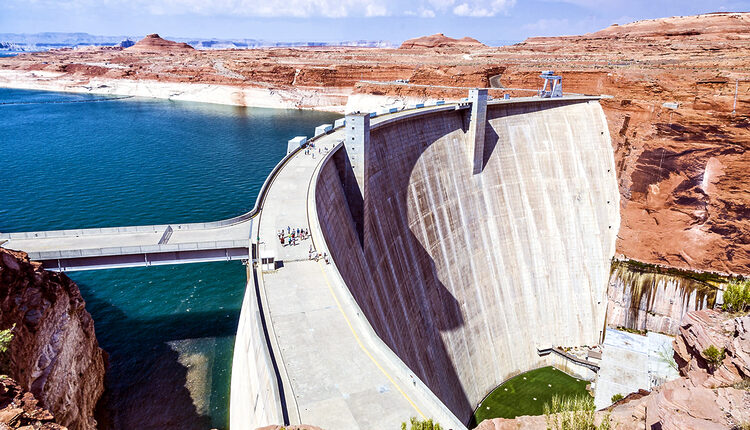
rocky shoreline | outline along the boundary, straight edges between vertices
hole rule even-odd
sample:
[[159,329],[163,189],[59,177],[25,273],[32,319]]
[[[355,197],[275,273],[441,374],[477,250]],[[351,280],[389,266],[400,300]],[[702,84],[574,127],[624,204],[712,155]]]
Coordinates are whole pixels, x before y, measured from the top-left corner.
[[30,261],[25,253],[0,248],[0,327],[7,328],[15,324],[14,335],[9,347],[9,374],[23,390],[32,393],[41,406],[54,414],[57,423],[74,430],[94,430],[97,426],[95,415],[97,405],[104,391],[104,379],[108,356],[98,345],[91,316],[85,308],[85,303],[76,284],[65,275],[44,270],[40,263]]
[[47,430],[67,430],[67,428],[55,423],[55,418],[52,413],[38,405],[38,401],[32,393],[25,391],[13,379],[6,377],[0,377],[0,429]]

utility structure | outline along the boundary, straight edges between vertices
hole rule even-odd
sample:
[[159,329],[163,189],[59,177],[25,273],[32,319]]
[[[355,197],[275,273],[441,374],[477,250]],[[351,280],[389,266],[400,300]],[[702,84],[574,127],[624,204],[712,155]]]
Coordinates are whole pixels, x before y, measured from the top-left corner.
[[470,123],[468,133],[468,142],[473,146],[473,173],[477,174],[482,172],[484,159],[484,147],[488,91],[486,88],[482,89],[470,89],[468,98],[471,103]]
[[344,149],[346,156],[343,161],[346,163],[342,183],[352,217],[361,244],[364,243],[364,200],[367,190],[365,172],[366,174],[366,160],[370,144],[370,121],[371,115],[367,113],[356,112],[345,115],[345,132]]
[[548,70],[550,71],[543,71],[540,76],[540,78],[544,79],[544,83],[543,87],[539,91],[539,96],[543,98],[557,98],[563,96],[562,87],[562,77],[559,75],[555,75],[554,71]]

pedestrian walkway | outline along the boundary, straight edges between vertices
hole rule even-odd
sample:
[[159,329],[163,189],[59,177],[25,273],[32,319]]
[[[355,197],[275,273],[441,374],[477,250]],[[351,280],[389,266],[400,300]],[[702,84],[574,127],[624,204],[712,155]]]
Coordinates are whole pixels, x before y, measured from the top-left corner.
[[[317,216],[308,212],[308,199],[313,198],[315,171],[324,157],[342,139],[344,131],[340,130],[316,140],[312,153],[301,151],[289,161],[272,185],[256,224],[262,256],[273,251],[279,267],[276,271],[259,274],[262,300],[270,318],[273,348],[278,360],[291,424],[302,423],[333,430],[348,429],[400,428],[400,424],[411,417],[435,418],[447,428],[465,428],[427,388],[426,388],[376,335],[363,316],[345,285],[331,265],[322,258],[316,261],[309,259],[310,245],[324,243],[316,226]],[[293,246],[282,246],[277,234],[288,226],[309,229],[313,237]]]

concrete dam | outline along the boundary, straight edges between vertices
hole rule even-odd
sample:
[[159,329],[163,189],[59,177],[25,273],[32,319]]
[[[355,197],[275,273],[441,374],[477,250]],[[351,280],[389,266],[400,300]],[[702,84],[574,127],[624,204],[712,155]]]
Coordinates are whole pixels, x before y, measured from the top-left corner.
[[[606,291],[619,223],[619,199],[611,144],[605,117],[597,100],[538,99],[524,102],[488,104],[483,133],[472,130],[472,112],[468,109],[445,110],[372,126],[364,152],[363,202],[358,201],[348,176],[347,148],[338,150],[321,168],[314,198],[321,229],[334,264],[376,333],[462,422],[468,422],[476,405],[495,387],[514,374],[544,365],[536,350],[552,346],[593,345],[599,342],[605,325]],[[484,140],[478,144],[471,140],[482,133]]]
[[[321,125],[309,141],[302,137],[290,140],[289,152],[265,180],[252,211],[231,219],[205,223],[0,234],[0,246],[23,250],[52,270],[82,270],[240,259],[247,263],[248,278],[238,325],[231,372],[230,429],[237,430],[276,424],[309,424],[329,430],[397,428],[411,417],[433,418],[447,429],[464,429],[482,398],[512,375],[552,363],[551,347],[597,345],[605,328],[607,286],[619,223],[619,196],[609,132],[598,97],[576,96],[488,100],[486,90],[471,90],[469,98],[455,104],[416,105],[408,109],[350,115],[332,125]],[[281,243],[278,232],[292,228],[309,229],[310,236],[295,246]]]

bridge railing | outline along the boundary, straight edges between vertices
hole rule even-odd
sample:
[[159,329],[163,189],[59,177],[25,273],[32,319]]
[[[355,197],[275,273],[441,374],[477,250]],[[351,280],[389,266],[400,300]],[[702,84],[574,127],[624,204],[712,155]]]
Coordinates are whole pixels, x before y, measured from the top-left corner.
[[249,240],[242,240],[207,241],[203,242],[153,245],[110,247],[54,251],[28,252],[29,258],[33,260],[50,260],[124,255],[143,254],[155,254],[175,252],[194,251],[224,249],[249,248]]

